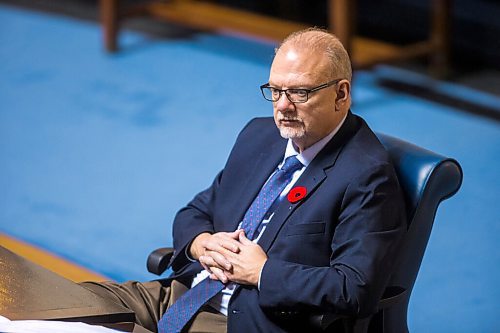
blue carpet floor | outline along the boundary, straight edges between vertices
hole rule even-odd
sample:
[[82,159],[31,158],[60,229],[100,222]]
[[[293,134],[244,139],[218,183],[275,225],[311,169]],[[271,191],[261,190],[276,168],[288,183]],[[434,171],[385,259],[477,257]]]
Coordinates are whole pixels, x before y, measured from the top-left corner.
[[[185,39],[157,40],[130,31],[122,35],[123,52],[109,56],[101,50],[101,31],[96,24],[0,6],[0,231],[32,243],[120,281],[131,279],[147,280],[155,277],[146,273],[144,261],[149,251],[157,247],[171,244],[171,221],[176,211],[198,191],[209,185],[216,172],[222,167],[239,129],[252,117],[271,114],[271,105],[261,98],[258,86],[266,81],[274,46],[233,37],[197,34]],[[410,304],[409,319],[411,332],[500,332],[500,252],[498,248],[500,229],[500,209],[497,202],[500,192],[500,126],[496,123],[431,102],[388,90],[379,84],[379,79],[391,75],[407,80],[411,76],[389,67],[380,67],[370,71],[356,72],[353,110],[367,119],[375,130],[399,137],[457,159],[464,168],[464,182],[460,193],[441,205]],[[416,77],[425,84],[498,107],[500,98],[430,80],[424,77]]]

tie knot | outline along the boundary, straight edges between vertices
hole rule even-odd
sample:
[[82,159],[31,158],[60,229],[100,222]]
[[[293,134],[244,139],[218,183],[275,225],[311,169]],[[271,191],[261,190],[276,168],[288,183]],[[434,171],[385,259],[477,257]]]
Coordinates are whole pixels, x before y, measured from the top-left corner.
[[301,162],[297,159],[296,155],[292,155],[294,156],[291,156],[286,159],[284,164],[281,169],[284,172],[288,174],[290,174],[302,168],[303,166]]

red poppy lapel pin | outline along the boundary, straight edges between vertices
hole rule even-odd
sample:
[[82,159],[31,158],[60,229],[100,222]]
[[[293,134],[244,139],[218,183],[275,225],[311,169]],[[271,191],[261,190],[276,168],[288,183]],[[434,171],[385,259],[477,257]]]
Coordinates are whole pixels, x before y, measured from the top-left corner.
[[295,203],[301,200],[306,196],[307,192],[307,191],[306,187],[301,186],[297,186],[297,187],[292,188],[289,192],[287,196],[288,201],[291,203]]

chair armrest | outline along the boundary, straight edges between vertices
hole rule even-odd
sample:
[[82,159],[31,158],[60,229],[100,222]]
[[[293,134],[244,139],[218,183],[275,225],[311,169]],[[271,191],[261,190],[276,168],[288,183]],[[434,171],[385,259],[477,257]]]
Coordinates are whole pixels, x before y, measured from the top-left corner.
[[161,275],[167,268],[170,261],[174,253],[174,249],[166,247],[164,248],[160,248],[155,250],[151,252],[147,259],[147,268],[149,272],[157,275]]

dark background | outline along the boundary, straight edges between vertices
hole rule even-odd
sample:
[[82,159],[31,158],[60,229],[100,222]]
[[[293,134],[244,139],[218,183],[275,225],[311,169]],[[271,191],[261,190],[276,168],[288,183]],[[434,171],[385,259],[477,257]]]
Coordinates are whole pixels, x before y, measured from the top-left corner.
[[[500,70],[500,0],[453,0],[452,34],[452,57],[453,65],[462,68],[468,68],[472,70],[487,66]],[[402,44],[425,38],[428,34],[431,0],[357,0],[357,18],[356,27],[359,35]],[[240,0],[215,0],[226,5],[299,21],[318,26],[326,26],[327,19],[326,12],[327,0],[262,0],[258,1]],[[64,13],[89,19],[98,19],[98,0],[0,0],[0,3],[5,3]],[[123,3],[134,3],[142,0],[127,0]]]
[[[452,51],[454,64],[460,66],[475,67],[490,66],[500,69],[500,0],[454,0],[453,4],[452,33]],[[357,20],[356,25],[358,34],[369,37],[402,44],[425,38],[428,34],[431,0],[357,0]],[[321,0],[251,1],[245,0],[217,0],[221,2],[236,7],[240,7],[304,22],[313,25],[325,26],[327,21],[326,12],[327,1]]]
[[[451,66],[446,77],[439,78],[489,93],[500,95],[500,0],[454,0],[452,10]],[[355,24],[358,35],[395,43],[403,44],[426,38],[428,33],[431,10],[431,0],[357,0],[357,20]],[[326,11],[327,1],[323,0],[212,0],[229,6],[303,22],[316,26],[325,27],[327,19]],[[98,0],[0,0],[1,3],[67,15],[77,18],[95,21],[99,19]],[[180,36],[191,33],[191,29],[153,20],[148,17],[125,20],[124,27],[139,30],[160,38]],[[427,73],[426,58],[395,64],[401,67],[423,73]],[[121,0],[124,5],[148,0]]]

